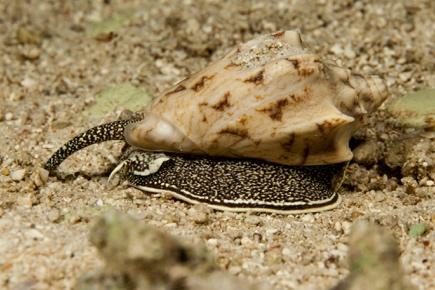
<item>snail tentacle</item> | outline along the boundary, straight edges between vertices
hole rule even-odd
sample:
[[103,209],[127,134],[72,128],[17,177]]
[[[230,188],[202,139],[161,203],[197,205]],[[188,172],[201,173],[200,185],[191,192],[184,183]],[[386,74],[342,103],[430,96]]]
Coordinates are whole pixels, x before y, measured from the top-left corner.
[[52,155],[45,164],[44,168],[51,172],[55,171],[60,164],[68,157],[74,153],[88,146],[99,143],[112,140],[125,140],[124,133],[125,128],[128,124],[139,121],[136,117],[131,119],[123,120],[119,120],[103,124],[92,128],[76,136],[67,142]]

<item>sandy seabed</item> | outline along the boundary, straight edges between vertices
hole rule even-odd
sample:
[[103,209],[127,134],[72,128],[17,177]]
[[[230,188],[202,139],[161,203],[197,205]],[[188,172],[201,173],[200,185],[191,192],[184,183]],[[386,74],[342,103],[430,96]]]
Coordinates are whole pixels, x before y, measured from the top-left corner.
[[[113,85],[129,83],[155,95],[224,54],[230,48],[257,35],[287,29],[299,29],[315,52],[340,60],[341,64],[365,74],[378,73],[386,78],[392,100],[410,91],[435,85],[435,8],[432,1],[144,1],[0,1],[0,289],[71,289],[78,277],[99,267],[103,264],[87,239],[91,221],[108,206],[119,209],[182,238],[200,237],[215,256],[219,266],[238,276],[271,284],[277,289],[329,289],[348,273],[346,257],[350,226],[358,219],[368,219],[390,229],[399,242],[405,277],[420,289],[435,289],[434,228],[435,218],[433,141],[423,138],[415,152],[416,171],[384,170],[383,155],[370,164],[353,163],[341,194],[343,201],[337,209],[316,214],[295,215],[245,214],[211,211],[207,223],[197,223],[189,210],[191,205],[165,197],[144,193],[127,186],[109,187],[104,172],[113,165],[121,146],[117,143],[96,145],[73,156],[60,167],[64,173],[82,173],[64,181],[51,177],[47,180],[40,166],[57,148],[74,135],[94,125],[117,118],[121,108],[98,119],[83,116],[82,111],[93,103],[97,93]],[[370,117],[366,126],[356,134],[362,139],[371,138],[385,152],[402,131],[386,122],[389,117],[384,108]],[[426,234],[416,238],[408,235],[409,227],[418,223],[427,224]],[[113,34],[106,31],[103,24],[112,27]]]

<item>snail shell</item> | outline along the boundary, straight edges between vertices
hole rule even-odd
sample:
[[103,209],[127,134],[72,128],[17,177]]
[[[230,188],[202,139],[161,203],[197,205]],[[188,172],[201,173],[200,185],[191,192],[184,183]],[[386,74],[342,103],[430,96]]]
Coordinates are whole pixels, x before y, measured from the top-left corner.
[[362,116],[374,110],[385,100],[387,91],[384,82],[377,76],[363,77],[309,52],[305,47],[298,32],[294,31],[286,31],[260,37],[241,45],[230,52],[224,57],[166,91],[144,110],[144,119],[140,122],[128,125],[124,134],[128,143],[143,150],[190,153],[217,156],[254,158],[287,165],[319,165],[343,162],[352,159],[352,153],[348,145],[351,136]]

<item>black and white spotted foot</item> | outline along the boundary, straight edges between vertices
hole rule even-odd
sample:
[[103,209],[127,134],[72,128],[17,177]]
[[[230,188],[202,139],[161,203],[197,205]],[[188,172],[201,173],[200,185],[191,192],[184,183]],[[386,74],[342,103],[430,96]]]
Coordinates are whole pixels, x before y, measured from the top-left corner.
[[169,193],[174,197],[193,204],[203,203],[215,209],[242,212],[246,211],[269,212],[288,214],[323,211],[335,208],[340,202],[339,196],[334,189],[331,181],[343,170],[344,164],[313,166],[285,166],[257,160],[245,160],[225,158],[184,155],[132,150],[110,175],[118,173],[136,187],[147,192],[162,193]]

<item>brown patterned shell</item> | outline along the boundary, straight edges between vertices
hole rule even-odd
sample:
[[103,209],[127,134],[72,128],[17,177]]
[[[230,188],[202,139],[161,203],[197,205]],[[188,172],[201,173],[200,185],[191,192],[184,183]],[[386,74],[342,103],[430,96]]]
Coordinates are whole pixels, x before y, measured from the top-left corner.
[[260,37],[241,45],[230,52],[223,58],[213,63],[201,71],[184,80],[165,92],[146,109],[144,120],[138,123],[130,124],[125,131],[125,137],[130,144],[144,149],[235,157],[256,158],[289,165],[314,165],[335,163],[350,160],[352,156],[348,143],[358,121],[363,115],[376,109],[386,98],[386,87],[379,77],[354,75],[347,69],[341,68],[332,62],[327,62],[317,55],[309,52],[305,47],[298,32],[286,31]]

